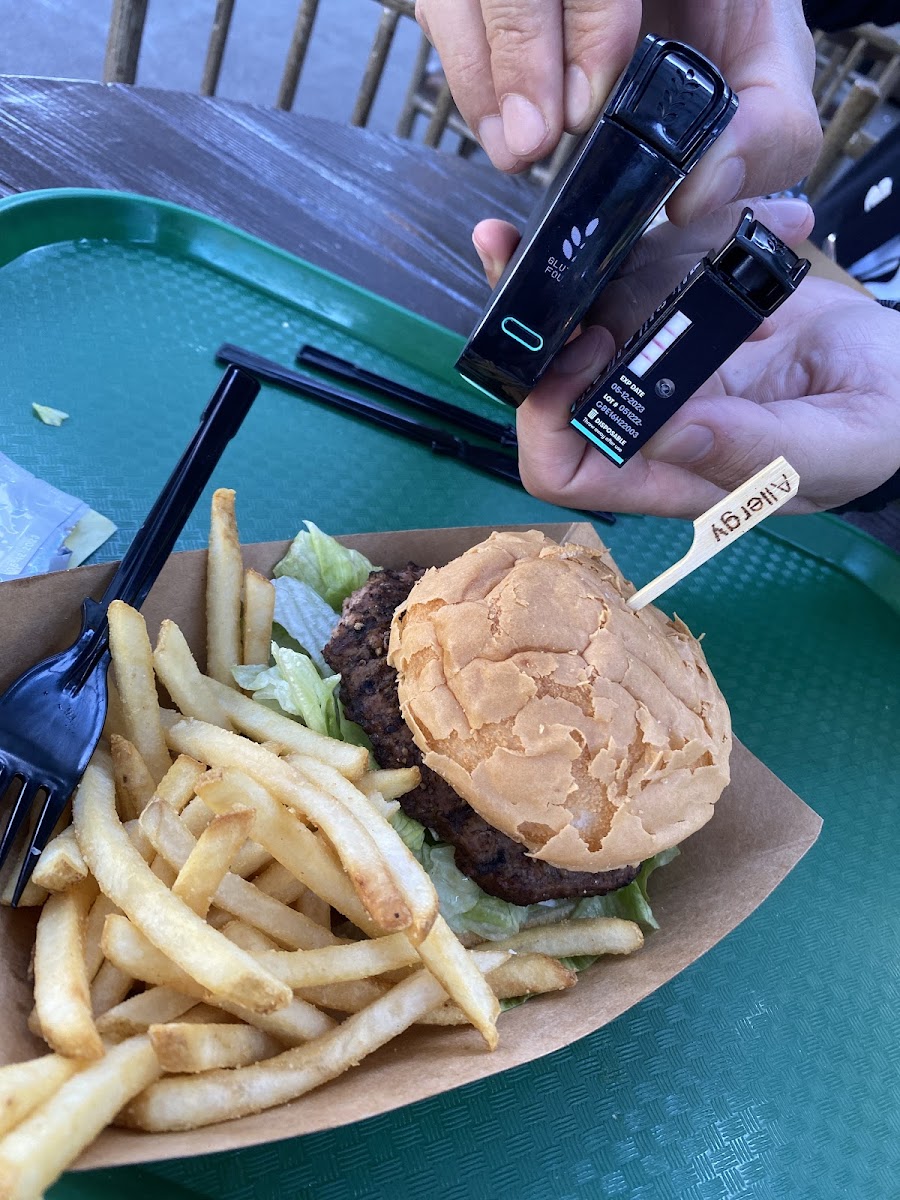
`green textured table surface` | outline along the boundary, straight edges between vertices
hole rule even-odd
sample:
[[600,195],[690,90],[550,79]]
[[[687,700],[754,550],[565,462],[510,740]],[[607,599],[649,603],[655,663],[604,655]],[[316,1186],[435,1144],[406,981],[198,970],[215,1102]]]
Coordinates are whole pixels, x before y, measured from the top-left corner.
[[[52,1191],[53,1200],[168,1194],[234,1198],[298,1196],[337,1200],[366,1196],[531,1198],[894,1197],[900,1194],[900,1039],[898,1035],[898,714],[900,710],[900,567],[890,552],[832,518],[802,518],[753,532],[667,595],[664,604],[706,635],[706,653],[730,702],[738,736],[826,819],[819,842],[767,903],[702,960],[610,1026],[547,1059],[362,1124],[266,1147],[143,1168],[67,1175]],[[11,458],[114,518],[121,530],[100,556],[117,557],[132,536],[178,455],[219,375],[212,352],[227,339],[289,364],[300,341],[310,341],[484,413],[497,411],[452,377],[458,337],[216,223],[155,202],[109,194],[58,192],[0,202],[0,415],[3,449]],[[212,483],[236,487],[243,540],[287,538],[306,517],[333,532],[559,520],[568,515],[496,480],[271,388],[265,388]],[[681,554],[690,530],[679,522],[624,517],[613,529],[599,528],[627,574],[641,583]],[[61,428],[42,427],[30,413],[35,399],[72,414]],[[202,501],[179,546],[204,544],[207,506]]]

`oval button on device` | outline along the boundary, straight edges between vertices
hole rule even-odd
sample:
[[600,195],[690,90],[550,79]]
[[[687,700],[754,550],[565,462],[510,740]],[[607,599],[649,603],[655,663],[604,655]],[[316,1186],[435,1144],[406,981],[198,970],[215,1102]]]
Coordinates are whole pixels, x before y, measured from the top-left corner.
[[542,336],[514,317],[508,316],[501,321],[501,329],[514,340],[532,352],[536,352],[542,349],[544,342]]

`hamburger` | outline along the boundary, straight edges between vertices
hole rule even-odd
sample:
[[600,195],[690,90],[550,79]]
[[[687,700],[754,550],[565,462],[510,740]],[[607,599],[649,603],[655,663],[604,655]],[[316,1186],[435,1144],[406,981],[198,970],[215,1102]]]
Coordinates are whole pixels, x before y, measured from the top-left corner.
[[650,607],[634,612],[626,604],[632,589],[606,550],[556,544],[537,531],[495,533],[443,567],[376,571],[344,601],[339,623],[324,650],[324,659],[341,678],[339,695],[347,716],[366,732],[380,767],[420,766],[422,784],[399,801],[406,815],[426,830],[429,847],[448,846],[453,868],[496,901],[571,914],[574,903],[618,893],[707,821],[729,779],[730,716],[698,641],[681,621]]

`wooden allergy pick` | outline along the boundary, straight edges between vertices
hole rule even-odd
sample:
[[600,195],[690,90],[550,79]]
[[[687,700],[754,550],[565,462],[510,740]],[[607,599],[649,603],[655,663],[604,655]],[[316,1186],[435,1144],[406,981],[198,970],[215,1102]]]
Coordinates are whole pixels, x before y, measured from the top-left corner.
[[660,595],[769,515],[781,507],[798,492],[799,474],[783,457],[779,457],[695,520],[693,541],[687,554],[634,594],[626,603],[635,611],[656,600]]

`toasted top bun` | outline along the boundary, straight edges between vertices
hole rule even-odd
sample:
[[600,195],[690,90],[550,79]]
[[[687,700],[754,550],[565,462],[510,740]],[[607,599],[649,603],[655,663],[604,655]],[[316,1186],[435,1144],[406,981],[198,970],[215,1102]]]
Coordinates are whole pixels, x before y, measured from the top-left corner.
[[729,781],[730,714],[697,641],[684,624],[649,606],[635,613],[625,603],[633,591],[606,551],[553,543],[538,531],[496,533],[444,567],[429,569],[394,615],[387,661],[397,670],[401,710],[427,765],[442,777],[488,822],[528,847],[534,857],[565,869],[594,872],[635,864],[682,841],[711,818],[714,804]]

